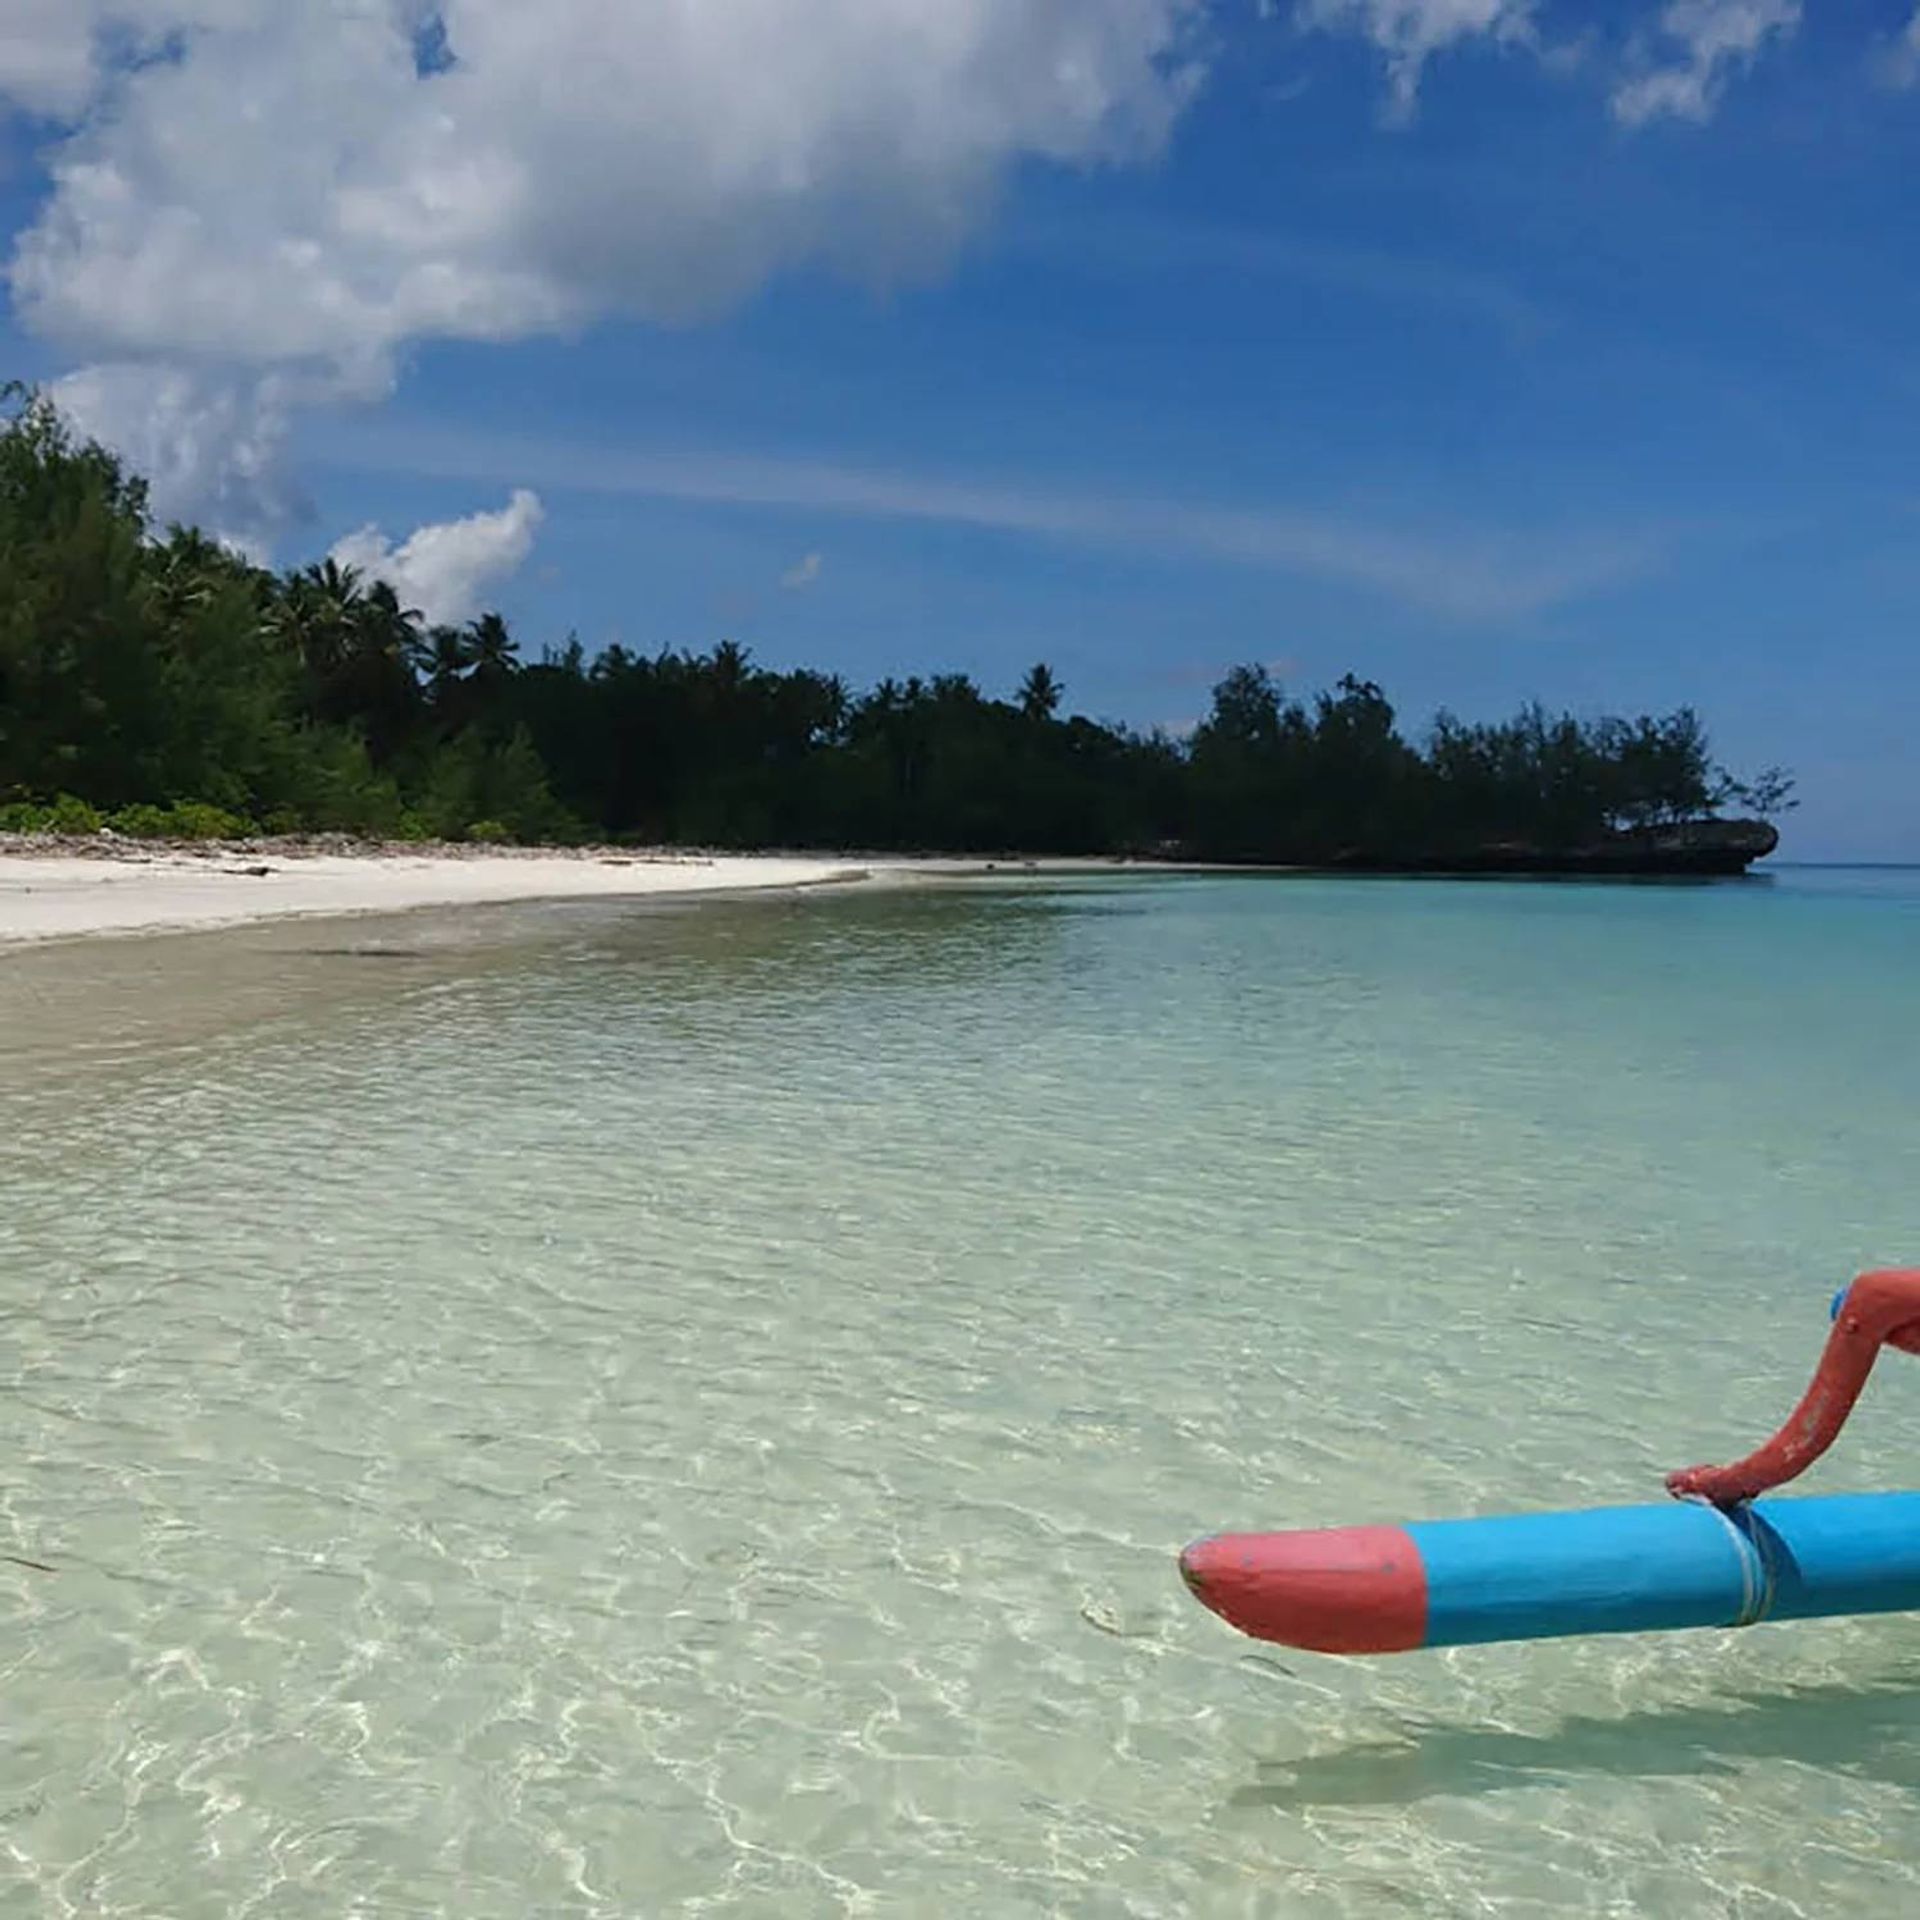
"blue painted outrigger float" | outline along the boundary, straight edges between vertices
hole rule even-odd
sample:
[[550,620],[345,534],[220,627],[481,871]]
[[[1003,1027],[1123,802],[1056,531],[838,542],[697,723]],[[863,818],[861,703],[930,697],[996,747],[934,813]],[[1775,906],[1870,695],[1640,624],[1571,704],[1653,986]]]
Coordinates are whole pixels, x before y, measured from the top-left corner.
[[1295,1532],[1214,1536],[1185,1549],[1180,1570],[1196,1597],[1235,1627],[1257,1638],[1330,1654],[1378,1654],[1444,1646],[1583,1635],[1750,1626],[1761,1621],[1920,1610],[1920,1492],[1765,1500],[1759,1497],[1800,1475],[1834,1443],[1884,1346],[1920,1354],[1920,1269],[1865,1273],[1835,1299],[1830,1334],[1813,1382],[1784,1426],[1759,1450],[1731,1466],[1689,1468],[1668,1476],[1669,1503],[1557,1513]]

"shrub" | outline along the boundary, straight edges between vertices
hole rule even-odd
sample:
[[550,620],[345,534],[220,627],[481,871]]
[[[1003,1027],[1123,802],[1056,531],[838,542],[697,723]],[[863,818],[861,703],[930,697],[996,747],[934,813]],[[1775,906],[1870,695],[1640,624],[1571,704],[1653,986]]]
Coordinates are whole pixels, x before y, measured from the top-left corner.
[[106,822],[116,832],[133,837],[196,840],[222,840],[248,837],[254,830],[251,822],[227,810],[201,802],[183,801],[164,807],[141,803],[121,809]]
[[134,838],[164,838],[171,832],[168,810],[149,804],[140,804],[122,808],[111,816],[108,823],[115,832]]
[[250,837],[254,831],[252,823],[225,809],[200,802],[180,801],[166,811],[173,837],[195,840],[224,840]]
[[471,824],[467,829],[466,837],[469,841],[487,844],[503,844],[511,842],[515,837],[507,825],[495,819],[482,819]]
[[63,794],[57,796],[48,810],[45,831],[57,834],[77,836],[98,834],[104,824],[101,814],[90,804],[71,795]]

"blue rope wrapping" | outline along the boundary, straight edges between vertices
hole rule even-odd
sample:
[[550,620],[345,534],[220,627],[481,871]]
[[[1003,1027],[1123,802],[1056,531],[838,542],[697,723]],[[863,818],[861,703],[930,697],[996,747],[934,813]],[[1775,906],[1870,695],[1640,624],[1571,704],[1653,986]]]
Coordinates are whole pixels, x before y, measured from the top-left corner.
[[1735,1630],[1762,1623],[1770,1613],[1777,1595],[1778,1571],[1775,1557],[1766,1543],[1771,1530],[1754,1514],[1750,1503],[1742,1502],[1732,1508],[1722,1507],[1697,1495],[1685,1496],[1688,1501],[1711,1510],[1726,1529],[1734,1545],[1742,1573],[1742,1600],[1739,1613],[1728,1625]]

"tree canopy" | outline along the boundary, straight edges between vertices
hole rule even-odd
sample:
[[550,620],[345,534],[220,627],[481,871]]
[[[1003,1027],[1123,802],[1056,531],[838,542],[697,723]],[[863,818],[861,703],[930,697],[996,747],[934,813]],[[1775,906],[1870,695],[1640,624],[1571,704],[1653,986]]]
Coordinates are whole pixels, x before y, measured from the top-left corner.
[[257,566],[190,527],[153,528],[144,484],[105,448],[77,439],[46,399],[14,386],[0,422],[0,823],[145,832],[335,831],[386,836],[1081,853],[1172,850],[1221,860],[1389,863],[1513,841],[1551,852],[1712,816],[1731,804],[1766,814],[1790,807],[1792,781],[1776,768],[1743,785],[1716,768],[1696,713],[1584,720],[1531,707],[1507,722],[1469,724],[1443,712],[1423,739],[1410,742],[1382,688],[1351,676],[1307,702],[1289,697],[1263,666],[1235,666],[1220,679],[1204,722],[1185,740],[1063,713],[1065,689],[1049,663],[1035,663],[1010,699],[996,699],[959,673],[885,679],[864,692],[819,669],[764,669],[731,640],[702,651],[587,651],[574,639],[529,661],[497,613],[461,626],[430,626],[386,584],[330,561],[279,573]]

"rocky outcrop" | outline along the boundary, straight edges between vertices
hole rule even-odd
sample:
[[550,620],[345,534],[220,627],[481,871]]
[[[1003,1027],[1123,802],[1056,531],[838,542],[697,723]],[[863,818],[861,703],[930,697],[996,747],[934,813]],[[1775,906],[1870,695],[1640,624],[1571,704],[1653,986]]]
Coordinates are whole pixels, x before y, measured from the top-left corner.
[[1330,872],[1453,875],[1523,875],[1673,878],[1738,876],[1777,850],[1778,829],[1763,821],[1709,819],[1612,834],[1593,842],[1559,848],[1518,838],[1413,848],[1352,847],[1327,853],[1290,853],[1277,849],[1270,857],[1232,859],[1174,839],[1127,849],[1123,857],[1146,861]]
[[1744,874],[1754,862],[1774,853],[1779,843],[1778,829],[1761,821],[1705,820],[1607,835],[1603,840],[1574,847],[1551,848],[1521,841],[1492,842],[1429,852],[1410,858],[1383,857],[1367,853],[1338,858],[1328,864],[1345,870],[1472,874],[1546,874],[1633,877],[1712,877]]

